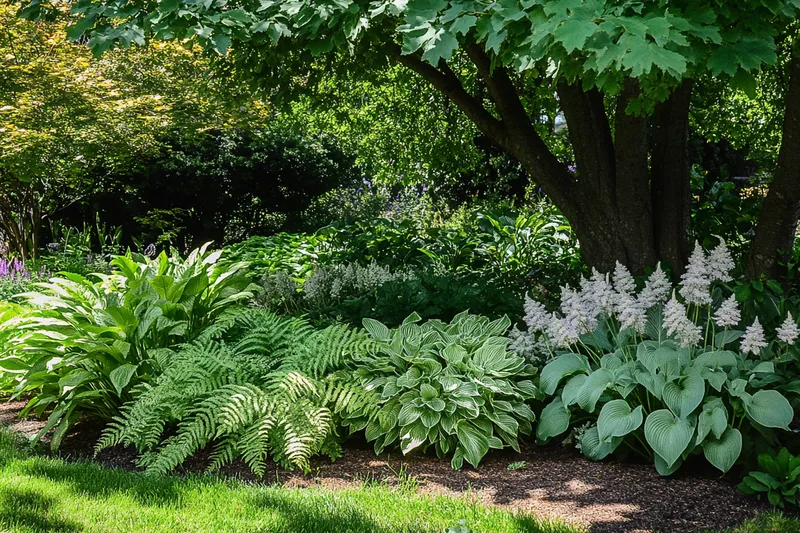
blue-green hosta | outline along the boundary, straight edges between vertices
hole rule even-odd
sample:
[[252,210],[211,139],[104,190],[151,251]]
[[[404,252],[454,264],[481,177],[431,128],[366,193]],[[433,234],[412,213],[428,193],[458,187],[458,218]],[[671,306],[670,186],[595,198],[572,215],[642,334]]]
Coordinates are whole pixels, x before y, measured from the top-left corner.
[[529,334],[536,335],[535,344],[551,352],[551,359],[542,370],[539,386],[551,399],[542,412],[536,434],[541,442],[566,433],[572,425],[589,420],[592,425],[579,437],[579,446],[586,456],[596,461],[605,458],[622,445],[652,458],[658,471],[665,476],[675,472],[690,455],[702,453],[717,468],[726,473],[753,442],[762,438],[772,445],[779,442],[795,416],[789,400],[780,391],[797,391],[799,383],[776,354],[782,354],[797,339],[797,327],[791,316],[778,331],[777,339],[769,344],[757,320],[744,331],[736,329],[741,318],[734,298],[722,302],[721,289],[713,284],[729,281],[730,260],[724,242],[707,256],[698,246],[676,292],[658,268],[640,291],[624,267],[618,267],[612,280],[597,273],[582,283],[581,291],[563,290],[562,314],[548,314],[535,302],[527,301]]
[[77,275],[68,275],[37,284],[41,291],[23,295],[30,310],[0,323],[0,337],[11,330],[15,334],[1,347],[0,370],[12,384],[14,397],[33,395],[22,414],[32,411],[39,415],[52,409],[47,423],[38,437],[56,427],[52,447],[57,447],[68,428],[82,414],[108,419],[116,415],[123,402],[131,398],[131,391],[135,384],[148,381],[161,372],[169,347],[191,340],[229,307],[252,297],[254,288],[243,274],[246,265],[220,262],[220,252],[210,252],[204,247],[191,253],[187,259],[169,258],[163,254],[154,261],[135,254],[115,258],[112,262],[113,274],[95,274],[99,281],[92,281]]
[[460,314],[449,324],[434,319],[421,324],[419,316],[413,314],[397,329],[391,330],[376,320],[364,319],[364,325],[375,341],[374,350],[356,361],[355,372],[362,380],[367,390],[376,390],[383,401],[377,420],[358,418],[348,420],[352,431],[364,429],[368,440],[374,441],[377,454],[398,443],[404,454],[433,447],[439,457],[452,454],[452,466],[459,469],[465,460],[476,467],[489,449],[509,446],[517,450],[520,436],[531,432],[534,415],[526,402],[541,395],[532,380],[536,370],[522,358],[507,351],[508,340],[502,336],[511,324],[507,318],[493,321],[466,313]]

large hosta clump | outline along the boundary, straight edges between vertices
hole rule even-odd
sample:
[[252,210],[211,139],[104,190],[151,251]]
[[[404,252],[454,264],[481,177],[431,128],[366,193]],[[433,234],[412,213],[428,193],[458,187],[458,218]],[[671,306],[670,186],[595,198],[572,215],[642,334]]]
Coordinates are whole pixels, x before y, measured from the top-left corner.
[[738,327],[742,317],[733,295],[726,298],[724,284],[731,280],[729,272],[733,265],[724,241],[708,255],[697,245],[680,286],[675,290],[659,267],[640,290],[626,268],[618,266],[612,277],[596,273],[577,290],[563,289],[561,313],[548,313],[536,301],[527,301],[528,344],[548,353],[549,361],[542,371],[539,386],[550,399],[541,414],[536,437],[542,442],[564,434],[580,421],[578,445],[587,457],[599,461],[622,447],[652,458],[660,474],[670,475],[692,454],[704,454],[709,462],[726,473],[747,449],[757,445],[776,444],[785,437],[795,414],[787,396],[796,402],[799,389],[794,343],[798,335],[797,325],[790,315],[769,342],[757,319],[743,331]]
[[416,314],[410,316],[399,328],[391,330],[376,320],[364,319],[364,325],[376,342],[371,352],[357,361],[356,372],[368,390],[375,390],[381,395],[382,403],[377,420],[350,419],[351,431],[365,429],[367,440],[374,441],[377,454],[398,443],[404,454],[433,447],[439,457],[452,454],[452,466],[459,469],[465,460],[476,467],[489,449],[508,446],[518,449],[520,435],[531,433],[534,414],[526,402],[541,395],[532,380],[536,370],[522,358],[509,352],[507,339],[503,336],[511,324],[508,318],[492,320],[466,313],[458,314],[450,324],[435,319],[422,323]]

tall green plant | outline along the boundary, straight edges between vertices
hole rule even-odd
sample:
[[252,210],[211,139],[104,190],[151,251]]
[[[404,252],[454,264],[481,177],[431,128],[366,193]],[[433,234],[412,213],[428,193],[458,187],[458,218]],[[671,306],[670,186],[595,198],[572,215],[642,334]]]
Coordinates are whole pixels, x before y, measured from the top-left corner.
[[0,333],[12,330],[18,332],[4,347],[0,370],[15,372],[13,397],[33,396],[21,413],[22,417],[32,411],[41,416],[47,409],[53,409],[37,439],[55,427],[51,447],[56,448],[73,422],[83,414],[108,420],[117,415],[122,403],[132,398],[132,391],[136,384],[148,381],[160,373],[170,354],[167,348],[192,340],[228,308],[252,297],[255,288],[243,274],[246,264],[220,262],[221,252],[209,252],[206,245],[190,254],[186,261],[163,255],[153,261],[136,254],[117,257],[112,262],[116,270],[111,274],[94,274],[100,280],[94,282],[77,275],[51,279],[49,283],[38,283],[41,291],[22,295],[31,311],[0,324]]

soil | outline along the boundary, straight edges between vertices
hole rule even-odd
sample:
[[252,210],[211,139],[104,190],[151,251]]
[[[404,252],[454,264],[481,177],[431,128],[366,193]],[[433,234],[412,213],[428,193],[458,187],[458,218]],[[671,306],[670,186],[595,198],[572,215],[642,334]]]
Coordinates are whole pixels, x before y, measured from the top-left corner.
[[[701,461],[694,465],[685,465],[677,475],[667,478],[658,475],[652,465],[609,461],[591,463],[572,448],[525,446],[520,453],[509,451],[490,453],[477,469],[466,467],[458,471],[452,470],[448,461],[428,457],[376,456],[366,443],[353,442],[348,444],[343,457],[335,462],[319,458],[314,461],[312,473],[307,475],[274,467],[260,481],[295,487],[321,486],[327,488],[355,487],[369,480],[378,480],[393,485],[401,483],[403,478],[415,480],[421,493],[471,497],[489,504],[584,525],[592,533],[623,532],[685,532],[732,527],[768,508],[765,504],[741,493],[732,482],[720,478]],[[66,459],[91,459],[107,466],[137,471],[135,450],[120,447],[105,450],[93,458],[93,449],[101,428],[89,423],[80,423],[64,440],[59,454]],[[45,423],[38,420],[18,420],[17,414],[24,404],[20,402],[0,403],[0,423],[29,435],[36,434]],[[222,474],[258,482],[243,463],[237,462],[225,468]],[[184,472],[200,472],[208,466],[207,455],[200,453],[183,466]],[[508,471],[508,464],[525,460],[525,468]]]

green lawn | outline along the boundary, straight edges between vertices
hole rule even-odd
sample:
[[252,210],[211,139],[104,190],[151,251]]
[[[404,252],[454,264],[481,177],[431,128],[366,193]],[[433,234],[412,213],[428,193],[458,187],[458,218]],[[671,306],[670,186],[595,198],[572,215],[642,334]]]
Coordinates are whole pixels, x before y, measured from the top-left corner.
[[462,521],[475,532],[509,532],[575,533],[582,530],[564,524],[488,508],[465,499],[420,497],[409,490],[393,490],[383,485],[372,483],[355,490],[292,489],[260,486],[208,476],[180,477],[155,477],[104,468],[90,463],[74,463],[21,453],[15,449],[12,435],[0,429],[0,531],[27,532],[190,532],[226,532],[360,533],[443,532]]
[[[0,532],[165,532],[362,533],[445,532],[450,528],[457,528],[461,520],[475,533],[582,533],[581,528],[487,507],[464,498],[428,497],[416,494],[412,483],[406,488],[392,489],[379,483],[368,483],[356,490],[293,489],[262,486],[208,476],[175,477],[171,476],[155,477],[105,468],[88,462],[74,463],[20,452],[10,432],[0,427]],[[800,520],[786,518],[777,513],[769,513],[726,533],[800,533]]]

